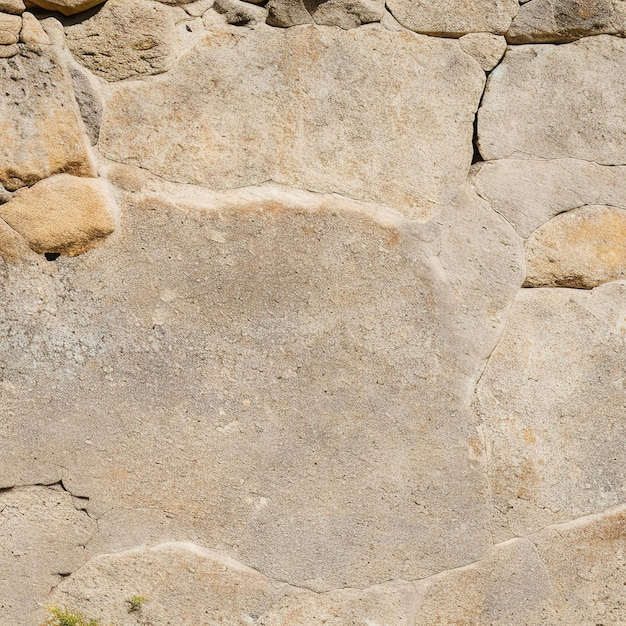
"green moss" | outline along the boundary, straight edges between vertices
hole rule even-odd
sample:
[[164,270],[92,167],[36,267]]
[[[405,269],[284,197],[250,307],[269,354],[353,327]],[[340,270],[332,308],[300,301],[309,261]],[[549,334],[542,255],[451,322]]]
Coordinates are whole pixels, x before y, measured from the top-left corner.
[[126,600],[126,603],[129,605],[128,612],[132,613],[140,611],[142,605],[146,598],[142,596],[134,596]]
[[99,620],[91,618],[87,618],[80,613],[66,608],[62,608],[58,606],[51,606],[47,608],[49,615],[45,622],[45,626],[100,626]]

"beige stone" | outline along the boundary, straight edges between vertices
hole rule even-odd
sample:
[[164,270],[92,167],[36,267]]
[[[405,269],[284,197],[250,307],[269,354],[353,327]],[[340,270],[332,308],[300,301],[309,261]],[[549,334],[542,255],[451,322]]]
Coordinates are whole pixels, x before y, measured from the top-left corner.
[[477,192],[525,238],[542,225],[560,213],[586,205],[607,205],[626,209],[626,167],[612,166],[602,166],[592,162],[570,159],[542,160],[520,159],[504,159],[479,164],[472,172],[471,181]]
[[[65,576],[80,567],[86,559],[85,546],[96,529],[96,521],[90,518],[71,495],[58,486],[19,487],[0,493],[0,624],[24,624],[29,626],[42,623],[34,618],[34,613],[46,600],[51,588]],[[36,437],[36,424],[29,435]]]
[[3,140],[0,144],[0,181],[8,190],[14,190],[59,172],[65,172],[82,176],[94,176],[94,168],[82,122],[74,99],[71,81],[66,67],[57,51],[51,48],[44,52],[26,50],[13,60],[0,61],[0,87],[4,95],[0,102],[0,130]]
[[19,36],[22,25],[22,19],[20,15],[15,15],[4,13],[0,13],[0,45],[8,45],[15,44],[19,41]]
[[53,11],[58,11],[65,15],[72,15],[89,9],[103,3],[106,0],[28,0],[33,4],[39,7]]
[[[457,42],[377,29],[356,29],[349,31],[317,27],[279,30],[261,26],[253,31],[214,32],[188,53],[161,82],[123,83],[108,101],[100,137],[100,150],[109,158],[145,168],[167,179],[225,189],[271,181],[321,192],[335,192],[361,200],[378,202],[394,207],[408,217],[426,217],[454,198],[464,181],[471,162],[473,119],[485,77],[477,63],[461,51]],[[178,106],[184,92],[185,106]]]
[[86,20],[66,27],[67,45],[79,62],[96,74],[108,80],[113,81],[135,76],[157,74],[169,70],[175,60],[178,41],[178,37],[173,10],[151,0],[109,0],[98,13]]
[[508,29],[519,7],[518,0],[482,0],[478,2],[467,0],[443,0],[436,2],[421,0],[388,0],[387,6],[395,18],[405,27],[416,32],[433,35],[459,37],[468,33],[477,32],[489,32],[497,34],[504,34]]
[[7,45],[0,45],[0,59],[6,59],[11,58],[19,54],[19,49],[18,45],[14,44],[9,44]]
[[596,206],[587,206],[557,216],[533,233],[526,242],[527,275],[525,283],[526,287],[565,287],[589,289],[610,281],[626,279],[626,211],[610,207]]
[[0,221],[0,257],[6,262],[15,263],[23,259],[28,259],[32,253],[25,239],[14,230],[7,225],[1,218]]
[[51,45],[51,40],[40,24],[36,17],[31,12],[25,12],[22,16],[22,28],[20,34],[20,42],[31,45]]
[[626,453],[622,444],[624,433],[622,376],[625,352],[626,286],[622,283],[608,283],[590,291],[563,289],[524,289],[519,292],[509,317],[504,335],[488,362],[476,390],[476,409],[485,435],[496,528],[494,534],[497,540],[528,534],[549,524],[563,522],[585,515],[600,512],[624,501]]
[[265,22],[267,15],[267,9],[257,6],[251,3],[240,0],[215,0],[213,7],[219,14],[223,15],[227,23],[239,26],[256,24]]
[[[9,450],[2,449],[0,477],[9,482],[63,466],[63,482],[74,494],[89,497],[86,507],[99,521],[100,532],[89,543],[95,554],[176,539],[215,549],[275,579],[318,590],[366,586],[396,578],[415,579],[484,557],[491,543],[482,447],[469,410],[472,387],[496,341],[511,299],[522,281],[521,241],[486,204],[470,194],[432,225],[409,223],[392,212],[343,199],[270,186],[215,195],[195,187],[131,180],[133,191],[123,192],[121,233],[91,254],[50,263],[46,274],[37,266],[16,271],[9,265],[1,285],[7,325],[0,326],[0,351],[14,355],[4,374],[7,430],[23,433],[37,415],[39,440],[16,437]],[[65,314],[67,298],[82,304]]]
[[484,161],[514,156],[524,158],[575,158],[607,165],[626,164],[626,127],[623,114],[623,103],[626,96],[626,82],[624,78],[624,59],[626,55],[626,40],[605,34],[562,45],[530,45],[508,49],[502,62],[490,75],[478,117],[478,145]]
[[385,5],[383,0],[327,0],[318,5],[312,13],[314,22],[321,25],[334,26],[338,26],[343,29],[355,28],[364,24],[380,21],[385,11]]
[[92,248],[113,232],[114,228],[111,203],[104,183],[96,179],[79,178],[64,174],[60,174],[39,182],[32,187],[18,191],[10,201],[0,206],[0,217],[15,230],[25,237],[33,249],[39,253],[60,253],[74,256]]
[[509,42],[517,44],[536,42],[566,42],[593,35],[604,34],[622,35],[626,28],[626,9],[623,0],[533,0],[524,5],[516,15],[506,36]]
[[475,58],[479,63],[484,71],[490,71],[499,63],[506,50],[506,39],[502,36],[494,35],[490,33],[470,33],[460,38],[459,43],[463,51]]
[[25,11],[25,6],[23,0],[0,0],[0,11],[6,13],[19,15]]
[[313,20],[312,16],[305,6],[303,0],[269,0],[267,5],[268,11],[267,23],[272,26],[283,27],[289,27],[306,24],[312,24]]

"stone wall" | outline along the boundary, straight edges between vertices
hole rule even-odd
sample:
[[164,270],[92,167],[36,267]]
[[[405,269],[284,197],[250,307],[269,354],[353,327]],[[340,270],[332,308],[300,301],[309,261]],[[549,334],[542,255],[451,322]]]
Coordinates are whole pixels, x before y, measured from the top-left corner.
[[0,626],[64,625],[63,611],[108,625],[410,626],[481,625],[609,626],[626,624],[626,82],[626,0],[271,0],[259,3],[236,0],[0,0]]

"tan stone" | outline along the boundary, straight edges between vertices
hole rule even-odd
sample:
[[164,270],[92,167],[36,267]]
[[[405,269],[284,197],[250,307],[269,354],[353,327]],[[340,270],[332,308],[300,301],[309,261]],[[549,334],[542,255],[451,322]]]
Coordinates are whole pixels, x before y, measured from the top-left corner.
[[0,206],[0,217],[15,230],[25,237],[33,249],[39,253],[60,253],[74,256],[92,248],[113,232],[114,228],[111,203],[104,183],[100,180],[80,178],[64,174],[60,174],[39,182],[32,187],[18,191],[10,201]]
[[318,4],[312,14],[314,22],[321,25],[334,26],[338,26],[343,29],[355,28],[364,24],[380,21],[385,11],[385,4],[383,0],[327,0]]
[[[72,496],[58,485],[51,487],[19,487],[0,493],[0,624],[21,624],[33,626],[42,622],[34,619],[34,613],[46,600],[50,590],[64,576],[81,566],[86,559],[85,545],[96,528],[96,521],[89,518],[84,511],[78,510],[79,504],[74,502]],[[29,436],[36,436],[36,425]]]
[[25,11],[25,6],[23,0],[0,0],[0,11],[6,13],[19,15]]
[[622,35],[626,28],[626,9],[623,0],[533,0],[524,5],[519,11],[506,34],[508,41],[517,44],[535,42],[566,42],[593,35],[604,34]]
[[113,81],[135,76],[157,74],[169,70],[175,60],[178,41],[178,35],[173,11],[152,0],[109,0],[98,13],[86,20],[66,27],[67,45],[79,62],[96,74],[108,80]]
[[612,166],[602,166],[592,162],[570,159],[557,159],[548,161],[525,159],[505,159],[478,164],[473,170],[471,180],[478,193],[490,203],[492,207],[510,223],[522,237],[526,238],[535,230],[560,213],[586,205],[607,205],[626,209],[626,167]]
[[603,283],[626,278],[626,211],[609,207],[589,206],[570,211],[554,218],[532,234],[526,242],[527,275],[524,287],[566,287],[588,289],[595,287]]
[[51,48],[44,52],[24,50],[17,58],[0,62],[0,88],[5,96],[0,101],[0,133],[4,140],[0,144],[0,181],[8,190],[14,190],[59,172],[65,172],[82,176],[94,176],[94,169],[86,136],[73,95],[72,85],[66,68],[57,51]]
[[305,6],[303,0],[269,0],[267,5],[268,13],[267,24],[279,27],[289,27],[306,24],[312,24],[313,20],[312,16]]
[[20,15],[15,15],[4,13],[0,13],[0,45],[8,45],[15,44],[19,41],[19,36],[22,25],[22,19]]
[[19,49],[18,45],[14,44],[10,44],[8,45],[0,45],[0,59],[6,59],[11,58],[19,54]]
[[[315,27],[281,30],[260,26],[252,31],[214,32],[191,51],[160,82],[122,83],[108,101],[100,137],[100,148],[104,155],[114,160],[140,166],[167,179],[225,189],[271,181],[322,192],[335,192],[361,200],[378,202],[394,207],[408,217],[426,217],[454,198],[466,177],[472,157],[473,119],[485,77],[476,62],[461,51],[457,42],[377,29],[356,29],[349,31]],[[180,106],[180,94],[185,93],[185,106]]]
[[14,230],[7,225],[1,218],[0,221],[0,256],[4,261],[14,263],[22,259],[29,257],[32,253],[25,239]]
[[[2,449],[0,474],[6,482],[62,466],[64,484],[75,494],[88,497],[87,510],[99,518],[99,532],[88,545],[94,554],[175,539],[191,541],[230,556],[272,578],[318,590],[365,586],[397,578],[409,580],[475,561],[488,553],[491,541],[482,448],[469,408],[473,385],[498,338],[505,313],[522,280],[521,240],[486,204],[470,194],[430,225],[411,223],[384,209],[339,198],[267,186],[222,194],[150,179],[122,195],[120,234],[90,254],[52,264],[48,274],[36,267],[7,272],[0,286],[8,325],[0,325],[0,352],[14,355],[3,372],[7,430],[20,433],[37,419],[39,440],[16,437],[9,450]],[[81,307],[65,314],[68,298]]]
[[217,13],[223,15],[227,23],[239,26],[256,24],[265,22],[268,13],[266,9],[241,0],[215,0],[213,7]]
[[626,164],[626,127],[622,113],[626,92],[626,82],[624,78],[624,59],[626,55],[626,39],[601,34],[564,45],[528,45],[509,49],[500,65],[491,73],[478,115],[478,145],[484,161],[509,157],[532,158],[575,158],[609,165]]
[[51,40],[40,24],[36,17],[31,12],[25,12],[22,16],[22,28],[20,34],[20,41],[26,44],[33,45],[51,45]]
[[42,8],[54,11],[58,11],[65,15],[72,15],[89,9],[103,3],[106,0],[30,0],[31,3]]
[[479,63],[484,71],[490,71],[499,63],[506,50],[506,39],[501,36],[494,35],[490,33],[470,33],[460,38],[459,43],[463,51],[475,58]]
[[477,2],[470,0],[442,0],[435,2],[420,0],[388,0],[387,6],[395,18],[405,27],[416,32],[433,35],[459,37],[468,33],[477,32],[489,32],[497,34],[504,34],[508,29],[519,7],[518,0],[484,0]]
[[563,289],[524,289],[519,292],[510,314],[504,335],[488,362],[476,390],[476,408],[485,437],[496,527],[495,540],[525,535],[547,525],[602,511],[624,501],[626,452],[622,443],[624,435],[622,374],[626,366],[624,345],[626,310],[626,284],[608,283],[590,291]]

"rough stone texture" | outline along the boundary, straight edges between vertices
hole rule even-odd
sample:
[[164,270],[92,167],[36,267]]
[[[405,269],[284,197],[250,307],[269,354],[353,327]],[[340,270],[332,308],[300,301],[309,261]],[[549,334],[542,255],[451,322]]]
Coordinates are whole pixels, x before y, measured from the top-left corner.
[[[8,423],[19,444],[2,452],[2,477],[17,483],[39,472],[53,478],[55,465],[65,467],[63,482],[74,494],[88,496],[91,515],[137,510],[136,523],[122,515],[107,531],[116,549],[182,537],[219,550],[277,579],[321,589],[343,586],[364,586],[393,578],[420,577],[481,558],[490,543],[481,450],[469,410],[471,387],[496,339],[506,307],[521,281],[520,243],[509,227],[475,196],[469,195],[437,224],[418,228],[389,213],[388,217],[342,200],[268,190],[213,199],[195,189],[175,187],[180,209],[163,201],[174,189],[156,185],[153,191],[127,193],[120,237],[72,262],[57,262],[51,275],[33,267],[28,282],[8,265],[2,281],[12,332],[1,335],[2,355],[13,345],[14,358],[4,364]],[[43,398],[27,411],[18,411],[25,395]],[[19,437],[37,413],[37,431],[26,440]],[[106,536],[95,540],[99,552],[111,550]],[[480,257],[486,248],[492,250],[489,266]],[[74,314],[68,302],[82,302]]]
[[81,176],[94,176],[94,169],[80,116],[73,95],[72,85],[66,68],[57,52],[50,48],[47,52],[24,51],[19,56],[9,60],[0,60],[0,89],[4,96],[0,100],[0,130],[3,140],[0,144],[0,182],[9,190],[14,190],[59,172],[64,172]]
[[307,9],[303,0],[269,0],[267,7],[269,11],[267,21],[268,25],[279,27],[289,27],[306,24],[313,24],[313,19],[311,14]]
[[562,45],[523,46],[510,49],[499,66],[491,73],[478,115],[478,145],[483,159],[488,160],[508,157],[573,158],[592,161],[605,165],[626,164],[626,110],[623,105],[626,95],[626,85],[623,60],[626,56],[626,40],[616,37],[603,35],[581,39],[574,43]]
[[19,38],[21,42],[33,46],[46,46],[51,44],[51,41],[49,37],[33,14],[29,12],[24,12],[22,15],[22,25]]
[[[100,148],[108,158],[144,167],[164,178],[222,189],[271,181],[323,192],[335,192],[363,200],[380,202],[395,207],[409,217],[428,217],[440,203],[451,202],[467,174],[472,154],[472,122],[484,80],[482,70],[454,42],[384,31],[356,29],[348,32],[318,27],[305,27],[283,31],[261,27],[246,36],[215,32],[182,59],[162,82],[121,84],[107,105],[100,137]],[[395,69],[399,63],[406,69],[399,75]]]
[[507,45],[504,37],[491,34],[492,33],[470,33],[460,38],[459,42],[463,51],[474,57],[485,71],[491,71],[499,62],[505,53]]
[[42,8],[54,11],[58,11],[65,15],[72,15],[89,9],[103,3],[106,0],[29,0],[30,3]]
[[570,159],[561,159],[548,161],[523,159],[506,159],[477,165],[472,174],[471,181],[477,192],[525,238],[549,220],[560,213],[586,205],[606,205],[626,209],[626,167],[602,166],[592,162]]
[[0,11],[5,12],[11,14],[15,14],[19,15],[25,11],[25,6],[23,0],[0,0]]
[[64,173],[39,182],[30,188],[18,191],[9,202],[0,205],[0,217],[12,228],[26,238],[33,250],[39,253],[59,253],[74,256],[92,248],[113,232],[114,222],[111,214],[113,210],[105,184],[100,180],[75,177]]
[[38,607],[37,601],[46,598],[51,588],[59,582],[63,576],[73,572],[84,563],[86,554],[84,547],[96,528],[96,521],[89,518],[69,494],[59,486],[51,487],[38,486],[11,489],[0,493],[0,624],[36,624],[30,618]]
[[623,35],[626,28],[626,7],[623,0],[532,0],[524,5],[516,15],[506,36],[509,42],[517,44],[533,42],[566,42],[593,35],[606,34]]
[[489,472],[496,521],[500,529],[496,536],[506,538],[538,530],[548,524],[565,521],[622,503],[626,489],[626,452],[622,444],[626,427],[623,417],[623,388],[626,286],[621,283],[609,283],[590,291],[559,289],[527,289],[520,291],[509,316],[505,333],[489,361],[477,388],[476,406],[486,438]]
[[99,12],[87,20],[66,27],[67,44],[74,55],[83,65],[98,75],[108,80],[113,81],[135,76],[158,74],[170,69],[176,56],[178,34],[172,10],[168,9],[161,4],[150,0],[109,0]]
[[227,23],[239,26],[256,24],[265,22],[268,13],[266,9],[241,0],[216,0],[213,7],[219,14],[223,15]]
[[527,275],[525,283],[526,287],[566,287],[590,289],[603,283],[626,278],[626,211],[609,207],[590,206],[574,210],[554,218],[533,233],[526,242]]
[[318,4],[312,13],[313,19],[317,24],[331,26],[338,26],[343,29],[348,29],[355,28],[363,24],[371,23],[380,21],[385,11],[385,3],[381,0],[327,0]]
[[436,2],[432,2],[425,0],[388,0],[386,4],[393,15],[403,26],[415,32],[450,37],[457,37],[474,32],[489,32],[497,34],[504,34],[508,29],[512,20],[519,8],[518,0],[482,0],[478,2],[470,0],[443,0]]

